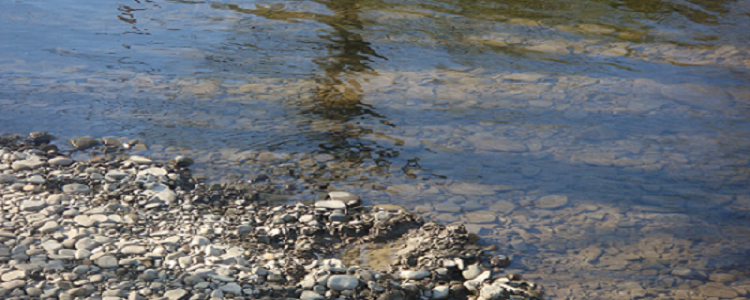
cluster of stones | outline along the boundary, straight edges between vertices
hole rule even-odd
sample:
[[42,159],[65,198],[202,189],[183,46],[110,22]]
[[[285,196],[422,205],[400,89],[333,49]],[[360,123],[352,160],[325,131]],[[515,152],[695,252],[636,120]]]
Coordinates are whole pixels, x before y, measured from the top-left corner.
[[[179,157],[164,163],[116,151],[106,159],[98,157],[85,162],[71,159],[49,145],[48,135],[34,133],[28,139],[0,138],[0,190],[3,197],[0,236],[0,299],[166,299],[171,300],[283,298],[304,299],[541,299],[541,288],[515,274],[503,274],[502,269],[510,262],[504,255],[494,255],[474,244],[476,239],[461,225],[426,223],[418,216],[396,205],[361,206],[361,198],[346,192],[330,192],[324,200],[303,204],[267,206],[256,203],[246,192],[198,183],[186,169],[190,159]],[[398,244],[389,267],[381,270],[338,259],[342,252],[371,243]],[[113,145],[104,143],[102,154]]]

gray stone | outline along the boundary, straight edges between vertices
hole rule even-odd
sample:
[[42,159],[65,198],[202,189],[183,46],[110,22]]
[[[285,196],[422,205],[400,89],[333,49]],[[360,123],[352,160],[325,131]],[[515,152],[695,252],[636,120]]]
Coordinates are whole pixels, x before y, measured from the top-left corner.
[[299,299],[302,300],[320,300],[325,298],[325,297],[313,291],[308,290],[304,290],[301,295]]
[[62,189],[65,193],[73,194],[75,193],[82,194],[86,194],[90,193],[90,189],[89,186],[81,184],[75,183],[72,184],[64,185]]
[[333,200],[325,200],[323,201],[319,201],[315,202],[315,207],[317,208],[338,209],[342,210],[346,209],[346,205],[343,201]]
[[547,195],[549,196],[544,196],[537,200],[536,206],[540,208],[547,209],[551,209],[558,208],[564,206],[569,202],[567,196],[561,195]]
[[210,240],[205,237],[201,236],[195,236],[191,242],[191,246],[202,246],[210,244]]
[[77,224],[78,225],[84,227],[91,227],[95,225],[95,222],[85,215],[77,215],[74,219],[74,220]]
[[95,240],[88,237],[86,237],[79,239],[75,244],[75,248],[78,249],[82,249],[91,250],[100,245],[100,244],[102,244]]
[[515,140],[500,136],[496,136],[488,132],[484,132],[475,134],[467,138],[467,141],[473,144],[479,150],[491,151],[514,152],[524,152],[528,150],[527,146],[523,141]]
[[248,225],[241,225],[237,227],[237,234],[240,236],[252,232],[253,227]]
[[432,299],[438,300],[447,299],[449,295],[450,289],[448,285],[439,285],[441,286],[436,286],[432,291]]
[[157,270],[151,269],[147,269],[140,275],[140,279],[147,281],[152,281],[159,277],[158,276],[159,272]]
[[96,264],[100,267],[106,269],[111,268],[115,268],[118,266],[118,262],[117,258],[111,255],[104,255],[96,260]]
[[42,295],[43,291],[41,289],[34,287],[27,287],[25,292],[28,296],[37,297],[41,295]]
[[46,202],[42,200],[26,200],[21,203],[21,210],[26,211],[37,212],[41,210],[48,205],[47,204]]
[[121,250],[122,253],[128,255],[141,255],[146,253],[148,251],[145,247],[137,245],[132,245],[124,247]]
[[241,295],[242,293],[242,288],[236,283],[232,282],[222,286],[219,289],[224,292],[229,293],[231,293],[237,295]]
[[59,224],[55,221],[46,221],[43,226],[39,228],[39,232],[44,233],[51,233],[59,229]]
[[329,221],[334,222],[344,222],[348,220],[348,216],[346,214],[340,213],[331,213],[329,217]]
[[90,250],[86,249],[77,249],[74,256],[77,259],[86,259],[90,257],[92,253],[91,252]]
[[336,291],[349,290],[354,289],[359,285],[359,281],[356,277],[349,275],[333,275],[329,277],[327,284],[328,288]]
[[164,293],[164,297],[165,297],[170,300],[177,300],[187,295],[187,291],[183,289],[180,288],[176,289],[170,290]]
[[480,291],[480,297],[487,300],[506,299],[504,298],[503,298],[507,293],[503,287],[496,285],[487,285],[489,286],[484,286]]
[[40,175],[34,175],[30,176],[26,179],[27,183],[38,185],[44,184],[47,181]]
[[448,191],[454,194],[462,195],[479,196],[487,196],[496,194],[499,191],[503,191],[512,189],[512,187],[503,185],[498,185],[482,184],[462,182],[458,182],[450,185],[447,187]]
[[413,271],[409,270],[403,270],[405,271],[401,271],[400,276],[402,279],[408,279],[419,280],[427,277],[431,275],[430,271],[424,270]]
[[475,279],[478,275],[482,273],[483,270],[481,268],[478,264],[474,264],[467,266],[466,270],[462,271],[462,273],[463,277],[467,280],[471,280]]
[[111,170],[107,172],[105,176],[105,180],[112,182],[117,182],[128,176],[128,175],[129,174],[119,170]]
[[174,160],[177,166],[184,167],[186,167],[192,165],[194,162],[194,160],[188,157],[182,156],[176,156]]
[[16,161],[11,164],[11,168],[15,171],[31,170],[34,169],[38,168],[44,165],[44,162],[41,161],[37,159],[28,159],[26,160],[22,160]]
[[446,202],[439,204],[435,205],[435,210],[439,212],[459,212],[462,210],[461,207],[452,202]]
[[68,140],[68,142],[71,146],[77,150],[84,150],[98,145],[100,141],[86,137],[79,137],[81,138],[76,138]]
[[42,243],[42,247],[49,253],[55,253],[60,249],[62,248],[62,245],[58,242],[55,240],[50,239]]
[[0,174],[0,184],[11,183],[13,183],[15,180],[16,179],[14,175],[10,174]]
[[709,280],[717,282],[726,283],[733,282],[737,280],[737,276],[733,274],[725,273],[713,273],[709,275]]
[[26,285],[26,281],[24,280],[12,280],[14,281],[10,281],[4,282],[1,284],[0,285],[3,289],[10,290],[14,290],[14,289],[23,287]]
[[716,297],[724,299],[732,299],[738,297],[739,293],[731,287],[723,285],[724,284],[714,282],[710,282],[698,288],[701,294],[706,297]]
[[691,269],[685,268],[676,268],[671,271],[672,276],[673,275],[683,277],[692,277],[695,275],[693,271]]
[[58,156],[48,161],[50,165],[57,166],[67,166],[73,163],[73,160],[67,157],[62,156]]
[[5,282],[17,280],[22,280],[26,279],[27,275],[26,271],[22,270],[15,270],[17,271],[13,271],[3,274],[0,278]]
[[134,156],[130,156],[130,157],[128,160],[134,163],[141,165],[150,164],[154,162],[150,159],[142,156],[132,155]]
[[465,216],[468,222],[473,223],[481,224],[488,223],[496,223],[497,221],[497,217],[493,213],[487,212],[469,212],[471,213],[466,213]]

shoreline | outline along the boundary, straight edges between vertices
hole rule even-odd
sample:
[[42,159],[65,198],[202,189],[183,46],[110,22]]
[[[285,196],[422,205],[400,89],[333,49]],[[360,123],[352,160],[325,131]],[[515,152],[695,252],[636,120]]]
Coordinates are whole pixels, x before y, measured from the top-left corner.
[[[0,138],[1,177],[3,211],[0,253],[1,296],[70,299],[78,297],[136,300],[140,299],[277,298],[319,299],[340,297],[363,299],[467,299],[542,299],[542,287],[502,270],[510,263],[509,258],[494,247],[481,248],[475,244],[478,236],[469,233],[463,225],[445,225],[429,222],[397,205],[363,207],[358,196],[345,192],[329,192],[325,198],[308,205],[302,204],[269,206],[253,201],[252,190],[230,189],[196,180],[189,170],[190,158],[181,157],[165,162],[155,162],[143,156],[128,156],[124,149],[138,144],[84,138],[71,140],[70,145],[80,151],[99,146],[98,151],[117,155],[98,156],[87,162],[70,159],[48,144],[50,136],[33,132],[27,139]],[[358,256],[361,262],[370,261],[365,250],[386,242],[392,246],[389,266],[376,269],[355,266]],[[344,265],[343,256],[352,265]]]

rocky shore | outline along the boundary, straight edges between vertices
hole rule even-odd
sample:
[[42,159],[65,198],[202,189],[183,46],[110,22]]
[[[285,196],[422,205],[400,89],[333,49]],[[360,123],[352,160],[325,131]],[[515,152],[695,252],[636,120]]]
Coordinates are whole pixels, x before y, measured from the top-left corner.
[[322,192],[321,200],[310,203],[276,204],[259,199],[258,193],[273,193],[263,178],[235,184],[207,184],[191,175],[189,157],[176,157],[168,161],[154,161],[147,157],[130,155],[127,148],[138,148],[138,141],[81,138],[68,141],[74,151],[92,151],[98,154],[86,161],[77,161],[50,143],[51,135],[37,131],[24,138],[13,136],[0,138],[0,184],[2,199],[0,238],[0,299],[169,299],[383,299],[542,299],[542,287],[504,270],[511,262],[496,245],[480,247],[477,243],[478,236],[469,233],[463,225],[445,225],[429,222],[397,205],[363,206],[358,196],[342,191]]

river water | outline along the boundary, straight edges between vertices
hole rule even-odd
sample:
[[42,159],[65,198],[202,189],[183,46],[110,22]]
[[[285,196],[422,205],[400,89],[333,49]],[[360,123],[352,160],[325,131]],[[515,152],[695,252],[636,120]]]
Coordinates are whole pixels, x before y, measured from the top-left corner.
[[196,172],[217,183],[251,179],[259,173],[271,174],[273,183],[290,185],[289,199],[312,199],[324,189],[353,191],[369,203],[397,203],[425,214],[426,218],[445,223],[460,222],[514,259],[511,269],[545,286],[548,299],[742,299],[749,297],[750,203],[748,173],[750,146],[750,1],[673,0],[561,1],[420,0],[416,1],[345,0],[313,1],[19,0],[0,2],[0,134],[45,130],[55,134],[61,147],[66,139],[81,136],[143,139],[150,148],[143,153],[165,159],[181,153],[197,159]]

